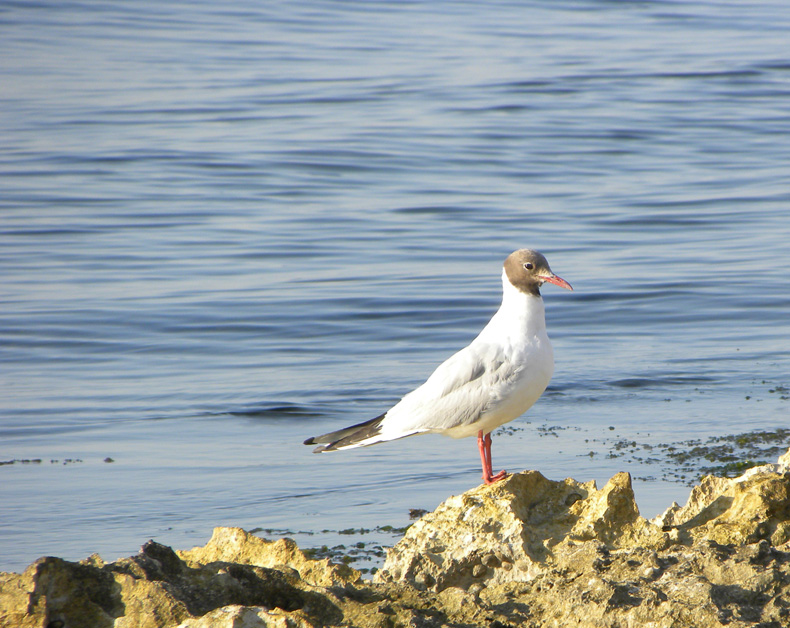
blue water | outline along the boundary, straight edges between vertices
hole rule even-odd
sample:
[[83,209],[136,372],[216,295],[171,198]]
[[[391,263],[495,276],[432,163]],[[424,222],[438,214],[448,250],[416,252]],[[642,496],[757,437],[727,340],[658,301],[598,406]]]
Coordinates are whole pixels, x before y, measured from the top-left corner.
[[98,551],[107,560],[131,554],[150,537],[182,549],[205,542],[216,524],[282,530],[307,547],[343,542],[339,529],[407,524],[409,508],[427,508],[480,483],[475,441],[426,436],[332,455],[313,456],[302,439],[380,414],[477,333],[499,305],[501,261],[516,247],[538,248],[576,291],[543,289],[557,366],[551,387],[531,411],[494,438],[494,465],[512,470],[536,468],[549,477],[605,480],[619,470],[632,471],[641,511],[651,517],[689,493],[687,485],[665,478],[666,468],[606,457],[615,438],[656,444],[788,426],[788,401],[771,391],[790,384],[790,5],[784,2],[386,2],[100,2],[7,2],[0,5],[0,461],[39,459],[0,466],[0,569],[20,569],[43,554],[78,559]]

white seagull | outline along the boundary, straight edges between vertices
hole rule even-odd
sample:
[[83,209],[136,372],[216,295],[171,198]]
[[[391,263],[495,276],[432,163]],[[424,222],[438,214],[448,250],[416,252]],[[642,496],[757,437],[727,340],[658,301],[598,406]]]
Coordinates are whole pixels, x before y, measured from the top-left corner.
[[442,363],[422,385],[406,395],[387,412],[370,420],[306,440],[305,445],[319,444],[313,453],[319,453],[361,447],[423,433],[438,433],[457,438],[476,435],[485,483],[491,484],[507,476],[505,470],[493,475],[491,453],[491,431],[523,414],[536,402],[549,383],[554,369],[553,350],[546,331],[544,306],[539,287],[546,281],[572,291],[569,283],[552,272],[545,257],[535,250],[522,249],[511,253],[505,261],[502,275],[503,297],[500,308],[476,338],[467,346]]

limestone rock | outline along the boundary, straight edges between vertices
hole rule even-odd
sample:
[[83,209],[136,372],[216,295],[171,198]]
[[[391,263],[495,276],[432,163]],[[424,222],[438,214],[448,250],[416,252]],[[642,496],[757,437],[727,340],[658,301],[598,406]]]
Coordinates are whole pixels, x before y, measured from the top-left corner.
[[263,607],[231,605],[216,609],[199,618],[191,618],[179,624],[177,628],[313,628],[314,624],[307,622],[304,618],[291,616],[286,613],[273,612]]
[[[208,543],[204,557],[193,555],[188,565],[170,548],[151,541],[145,544],[138,555],[107,564],[93,557],[78,564],[51,557],[39,559],[21,574],[3,574],[0,578],[0,627],[7,628],[88,626],[92,628],[170,628],[216,612],[216,620],[231,617],[231,612],[217,611],[228,606],[261,607],[267,612],[239,611],[228,625],[236,625],[240,621],[253,625],[298,627],[311,624],[300,611],[304,606],[323,617],[338,619],[343,616],[336,608],[333,594],[320,594],[293,569],[284,565],[277,569],[247,563],[221,560],[222,551],[217,543]],[[228,547],[227,554],[262,560],[261,546],[248,535],[234,535],[232,530],[227,536],[248,541],[249,547],[240,542]],[[296,561],[316,579],[321,579],[316,566],[311,567],[299,551]],[[327,581],[335,582],[336,566],[328,566]],[[213,557],[202,564],[198,558]]]
[[311,628],[341,626],[364,628],[501,626],[603,628],[646,626],[653,628],[777,628],[790,626],[790,473],[785,465],[765,465],[734,479],[704,478],[683,507],[676,505],[650,523],[638,514],[628,474],[617,474],[599,491],[593,482],[551,481],[531,470],[450,499],[416,523],[391,551],[376,582],[364,582],[348,567],[307,559],[291,540],[266,541],[237,528],[218,528],[206,546],[178,553],[158,543],[147,542],[138,555],[106,564],[96,555],[77,563],[50,557],[36,561],[21,574],[0,574],[0,628]]
[[648,546],[667,545],[667,540],[659,528],[640,517],[628,473],[617,474],[599,491],[593,482],[581,484],[571,479],[552,482],[536,471],[524,471],[492,485],[479,487],[449,499],[409,528],[403,539],[390,550],[383,568],[376,575],[376,582],[400,581],[439,591],[449,587],[467,588],[474,583],[494,584],[530,581],[556,562],[556,554],[585,542],[598,542],[612,548],[639,542]]
[[341,585],[359,580],[360,573],[346,565],[330,563],[329,559],[317,560],[308,559],[299,549],[293,539],[283,538],[273,541],[268,541],[247,532],[240,528],[219,527],[214,529],[212,537],[205,546],[177,552],[179,557],[192,566],[203,565],[218,561],[272,568],[286,566],[296,570],[303,581],[316,586],[326,586]]
[[789,472],[779,473],[780,465],[768,465],[751,469],[738,478],[730,479],[706,475],[699,485],[694,487],[685,506],[681,507],[675,504],[652,522],[665,529],[674,528],[679,539],[685,543],[707,539],[723,544],[742,544],[770,538],[775,545],[781,545],[789,539],[787,522],[790,506],[790,486],[788,482]]

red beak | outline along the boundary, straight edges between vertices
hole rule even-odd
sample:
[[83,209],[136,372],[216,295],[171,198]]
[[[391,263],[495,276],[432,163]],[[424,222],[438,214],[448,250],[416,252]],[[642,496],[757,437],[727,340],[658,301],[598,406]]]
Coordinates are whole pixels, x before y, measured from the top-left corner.
[[573,290],[572,286],[566,281],[560,277],[553,274],[549,275],[545,275],[540,277],[544,281],[554,284],[562,288],[569,290]]

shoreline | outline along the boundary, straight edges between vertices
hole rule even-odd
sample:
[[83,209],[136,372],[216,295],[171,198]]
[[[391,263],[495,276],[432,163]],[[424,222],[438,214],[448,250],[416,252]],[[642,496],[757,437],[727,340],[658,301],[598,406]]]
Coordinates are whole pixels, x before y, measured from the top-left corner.
[[0,628],[70,626],[172,628],[339,625],[378,628],[402,626],[539,626],[548,621],[584,627],[635,625],[715,627],[778,626],[790,622],[790,454],[790,450],[775,463],[755,467],[736,478],[706,476],[693,490],[686,506],[673,505],[650,522],[638,514],[629,473],[618,473],[600,490],[593,482],[551,481],[536,471],[519,472],[492,486],[481,486],[447,499],[435,511],[423,514],[388,552],[384,566],[368,581],[354,568],[301,550],[289,538],[267,541],[239,528],[216,528],[207,545],[179,551],[149,540],[137,555],[106,564],[97,554],[75,563],[49,556],[36,561],[21,574],[0,573]]
[[[637,440],[623,438],[616,428],[589,441],[590,463],[604,459],[611,472],[598,478],[602,482],[613,472],[624,468],[632,471],[640,511],[654,517],[672,500],[685,501],[689,487],[707,473],[731,477],[751,467],[773,460],[790,445],[790,428],[766,428],[714,437],[659,443],[655,439]],[[68,530],[69,547],[59,547],[53,536],[34,552],[33,537],[24,540],[25,553],[0,568],[10,572],[20,572],[40,555],[66,556],[74,562],[95,551],[110,559],[123,557],[135,551],[143,538],[152,538],[161,543],[175,547],[183,547],[205,541],[214,525],[238,525],[268,537],[293,536],[306,553],[335,560],[344,560],[365,574],[380,568],[386,549],[396,543],[404,530],[414,521],[409,512],[416,503],[409,500],[394,514],[378,521],[369,518],[360,524],[353,520],[333,521],[324,529],[311,527],[308,521],[298,522],[294,528],[287,519],[275,527],[260,526],[260,519],[237,522],[230,519],[219,520],[210,517],[192,530],[156,530],[155,526],[145,525],[141,534],[139,526],[131,525],[124,529],[122,543],[82,536],[74,536],[74,530]],[[70,457],[30,456],[0,461],[0,473],[7,472],[12,479],[20,472],[46,473],[46,477],[64,475],[91,470],[98,479],[121,471],[130,461],[122,457],[111,458],[100,450],[95,457]],[[559,439],[569,427],[557,426],[536,428],[546,438]],[[517,425],[500,427],[500,437],[516,437],[531,428]],[[416,502],[433,509],[448,493],[440,493],[430,499]],[[661,490],[646,502],[644,492],[647,487]],[[784,395],[785,388],[775,385],[770,391]],[[563,478],[555,471],[550,477]],[[663,469],[659,478],[658,468]]]

